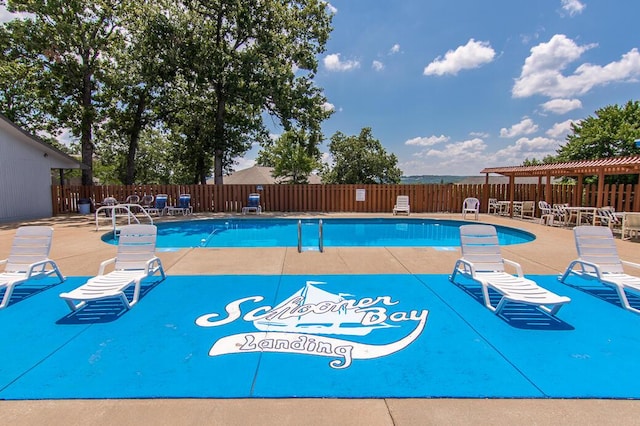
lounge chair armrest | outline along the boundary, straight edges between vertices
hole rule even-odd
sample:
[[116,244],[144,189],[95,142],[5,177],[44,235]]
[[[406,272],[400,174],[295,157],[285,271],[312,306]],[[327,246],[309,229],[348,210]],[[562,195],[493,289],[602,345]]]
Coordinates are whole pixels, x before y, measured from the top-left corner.
[[39,269],[39,273],[44,271],[47,264],[51,264],[53,262],[52,261],[48,259],[30,264],[28,269],[27,272],[27,277],[30,277],[34,275],[34,270]]
[[621,260],[621,263],[624,265],[638,269],[640,269],[640,264],[623,260]]
[[98,275],[104,275],[105,268],[109,265],[115,263],[116,259],[115,257],[106,260],[102,262],[101,263],[99,268]]
[[524,276],[523,273],[522,268],[520,264],[514,261],[507,259],[505,259],[503,258],[504,263],[513,267],[516,269],[516,272],[519,277],[523,277]]
[[154,265],[160,264],[160,260],[157,256],[150,259],[146,262],[146,267],[147,273],[151,274],[154,270],[155,269]]
[[[602,279],[602,276],[600,268],[597,264],[580,259],[576,259],[570,263],[562,277],[560,281],[564,283],[564,279],[569,275],[569,273],[573,272],[574,267],[578,265],[581,267],[583,272],[586,272],[586,268],[591,268],[596,275],[598,279]],[[578,273],[577,271],[573,273]]]
[[[454,267],[454,273],[459,272],[473,276],[475,275],[475,267],[473,263],[465,259],[461,258],[456,261],[456,263]],[[462,268],[459,267],[462,266]]]

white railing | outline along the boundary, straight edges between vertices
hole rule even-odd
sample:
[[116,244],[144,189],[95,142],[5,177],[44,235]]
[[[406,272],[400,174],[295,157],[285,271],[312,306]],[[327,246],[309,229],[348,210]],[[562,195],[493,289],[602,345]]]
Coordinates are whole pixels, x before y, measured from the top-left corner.
[[117,226],[120,223],[118,219],[122,219],[121,221],[123,224],[126,217],[126,223],[129,224],[133,223],[140,224],[139,216],[148,219],[149,223],[153,225],[153,220],[144,207],[138,204],[117,204],[115,205],[108,205],[102,206],[96,209],[95,214],[96,231],[100,230],[100,221],[108,222],[115,235],[117,232]]

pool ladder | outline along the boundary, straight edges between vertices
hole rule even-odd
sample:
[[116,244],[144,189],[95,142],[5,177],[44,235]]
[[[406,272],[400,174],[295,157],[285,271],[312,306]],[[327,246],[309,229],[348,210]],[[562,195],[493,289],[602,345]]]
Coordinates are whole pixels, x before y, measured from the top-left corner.
[[[318,223],[318,251],[322,253],[324,249],[323,240],[323,222],[321,218]],[[302,246],[302,220],[298,220],[298,252],[301,253],[303,249],[310,250],[315,250],[315,248],[307,248]]]

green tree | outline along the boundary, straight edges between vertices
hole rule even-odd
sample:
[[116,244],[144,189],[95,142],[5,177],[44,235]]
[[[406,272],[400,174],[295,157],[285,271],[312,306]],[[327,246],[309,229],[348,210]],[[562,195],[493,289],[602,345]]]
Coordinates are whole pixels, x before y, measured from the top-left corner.
[[96,134],[96,148],[99,156],[101,151],[109,151],[119,157],[117,171],[119,179],[126,184],[132,184],[141,180],[136,179],[139,168],[136,164],[142,135],[148,126],[159,123],[158,111],[162,102],[162,88],[171,82],[174,75],[159,58],[162,54],[157,51],[157,26],[162,24],[165,9],[162,1],[142,2],[124,11],[123,20],[127,25],[124,48],[113,51],[111,65],[105,72],[105,100],[109,102],[105,107],[105,114],[108,118]]
[[273,178],[281,178],[283,182],[293,184],[307,184],[309,175],[311,172],[319,167],[319,163],[320,153],[317,146],[305,132],[301,130],[296,131],[291,130],[284,133],[277,139],[275,143],[264,148],[258,155],[256,161],[258,165],[274,167]]
[[358,136],[347,136],[340,132],[336,132],[330,139],[329,150],[333,160],[333,166],[327,166],[322,175],[323,183],[342,184],[395,184],[400,183],[402,172],[397,166],[397,157],[393,154],[387,154],[379,140],[373,138],[371,128],[363,128]]
[[93,156],[94,152],[93,135],[95,129],[104,119],[100,97],[105,69],[110,66],[110,51],[121,46],[124,32],[119,20],[123,9],[127,7],[128,2],[119,0],[66,1],[56,0],[43,1],[23,0],[8,0],[7,5],[8,11],[29,12],[28,18],[12,20],[6,27],[14,39],[17,61],[28,64],[37,64],[43,71],[35,85],[46,89],[48,113],[57,119],[60,126],[69,128],[74,136],[80,138],[82,162],[89,167],[82,170],[82,183],[87,186],[93,183]]
[[0,26],[0,47],[3,53],[0,59],[0,110],[9,120],[59,148],[63,148],[55,142],[55,138],[59,133],[58,125],[54,117],[47,114],[49,97],[46,93],[46,89],[41,83],[43,71],[38,62],[24,58],[23,49],[16,42],[12,34],[12,25]]
[[[246,152],[253,141],[266,142],[268,137],[263,118],[269,116],[276,118],[286,131],[293,126],[318,131],[321,122],[331,114],[322,107],[327,100],[313,83],[317,66],[317,55],[323,51],[329,35],[331,18],[324,1],[318,0],[240,2],[236,0],[192,0],[177,6],[183,13],[178,23],[164,29],[172,35],[164,39],[174,47],[171,59],[177,59],[176,65],[192,89],[190,95],[199,100],[198,117],[189,117],[189,127],[183,126],[186,120],[181,120],[183,129],[192,132],[185,140],[193,143],[198,138],[202,150],[191,161],[196,164],[199,157],[209,155],[214,158],[214,176],[216,185],[223,183],[223,172],[231,166],[233,156]],[[203,169],[198,169],[199,176],[203,176]]]
[[[610,105],[596,111],[594,116],[590,116],[572,125],[572,134],[567,135],[567,143],[559,149],[556,159],[559,162],[596,159],[640,154],[640,148],[636,147],[634,141],[640,138],[640,101],[629,101],[622,107],[615,105]],[[636,183],[637,175],[607,176],[607,183]]]

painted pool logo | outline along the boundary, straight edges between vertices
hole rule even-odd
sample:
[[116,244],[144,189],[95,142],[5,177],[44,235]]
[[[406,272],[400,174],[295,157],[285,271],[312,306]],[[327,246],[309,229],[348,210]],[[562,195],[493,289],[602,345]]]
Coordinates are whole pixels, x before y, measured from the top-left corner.
[[[263,296],[250,296],[230,302],[226,307],[227,318],[216,320],[220,315],[216,313],[205,314],[196,319],[196,325],[203,327],[214,327],[226,325],[240,319],[252,323],[258,331],[225,336],[214,343],[209,352],[210,356],[237,353],[263,352],[292,353],[335,358],[328,363],[332,368],[341,369],[349,367],[353,360],[378,358],[390,355],[405,348],[420,336],[427,322],[428,310],[395,311],[389,313],[389,308],[399,303],[388,296],[368,297],[357,299],[348,294],[333,294],[317,287],[325,282],[307,281],[302,288],[275,307],[259,306],[243,314],[243,307],[252,302],[257,304],[263,300]],[[380,345],[357,342],[325,335],[365,336],[375,330],[398,326],[408,321],[416,322],[415,328],[405,336],[395,341]]]

